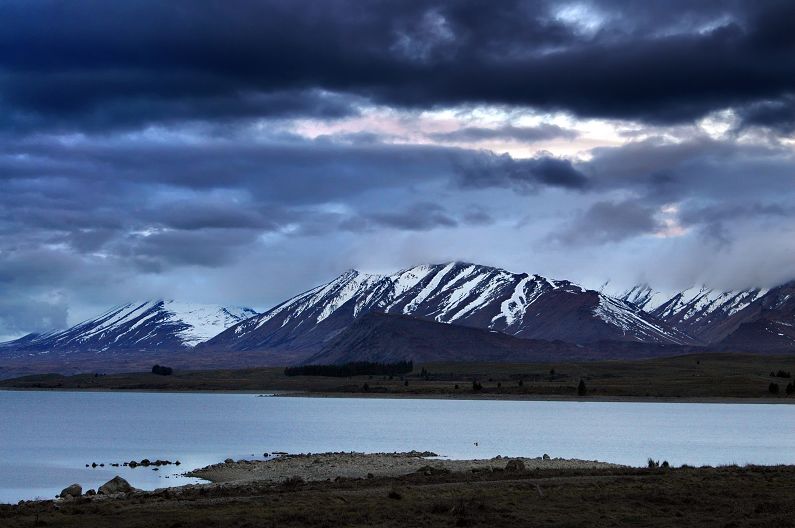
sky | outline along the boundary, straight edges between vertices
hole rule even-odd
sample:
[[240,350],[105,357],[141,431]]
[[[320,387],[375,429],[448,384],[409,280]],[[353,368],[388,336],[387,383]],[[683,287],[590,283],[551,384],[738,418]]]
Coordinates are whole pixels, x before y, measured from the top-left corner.
[[68,326],[118,303],[155,297],[266,308],[352,268],[382,274],[418,264],[462,260],[617,290],[643,281],[664,292],[703,284],[722,289],[772,286],[795,278],[795,5],[792,1],[632,0],[574,1],[250,0],[90,1],[5,0],[0,11],[0,339]]

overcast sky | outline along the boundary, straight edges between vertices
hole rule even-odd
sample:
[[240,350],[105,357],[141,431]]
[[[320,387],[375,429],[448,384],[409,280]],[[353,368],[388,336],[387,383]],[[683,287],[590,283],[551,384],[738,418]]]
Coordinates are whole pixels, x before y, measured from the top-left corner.
[[7,0],[0,9],[0,339],[63,326],[130,299],[164,298],[265,308],[351,268],[383,273],[422,263],[464,260],[579,282],[587,286],[619,288],[644,281],[665,292],[704,283],[717,288],[770,286],[795,277],[795,3],[791,1],[672,0],[530,1],[291,0],[287,1]]

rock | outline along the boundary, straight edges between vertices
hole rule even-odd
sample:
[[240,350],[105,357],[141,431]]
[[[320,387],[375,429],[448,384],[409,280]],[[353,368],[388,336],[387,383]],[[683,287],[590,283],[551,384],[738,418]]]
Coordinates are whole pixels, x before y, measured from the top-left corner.
[[82,494],[82,487],[78,484],[75,483],[65,488],[60,492],[59,496],[60,498],[73,497],[80,497]]
[[545,460],[549,460],[550,458],[550,456],[549,455],[545,453],[543,456],[544,461]]
[[129,462],[129,466],[130,468],[134,468],[138,466],[138,464],[135,460]]
[[152,463],[148,460],[150,459],[144,459],[140,461],[140,465],[147,467]]
[[506,464],[505,469],[506,471],[517,472],[525,471],[525,465],[523,461],[518,459],[512,459]]
[[97,463],[93,462],[91,465],[92,468],[96,468],[98,466]]
[[88,489],[85,493],[86,496],[92,496],[96,495],[96,491],[93,489]]
[[124,479],[119,476],[118,475],[98,488],[98,494],[111,495],[117,493],[126,493],[134,490],[134,488]]
[[224,460],[225,465],[226,464],[230,464],[234,463],[234,460],[232,458],[228,458]]

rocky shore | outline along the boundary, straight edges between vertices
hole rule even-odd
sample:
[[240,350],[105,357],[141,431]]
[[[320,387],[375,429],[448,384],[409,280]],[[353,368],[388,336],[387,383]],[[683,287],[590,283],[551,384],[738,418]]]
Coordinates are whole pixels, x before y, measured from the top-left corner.
[[[0,525],[4,528],[28,528],[32,526],[54,526],[60,528],[181,528],[277,526],[281,528],[303,528],[307,526],[375,526],[398,528],[526,526],[530,524],[554,527],[587,526],[597,528],[621,526],[654,526],[660,528],[689,526],[746,528],[792,526],[795,495],[790,492],[795,475],[795,466],[651,467],[618,467],[585,461],[562,461],[549,458],[497,458],[484,461],[439,461],[411,454],[365,455],[334,453],[320,456],[321,461],[357,467],[359,471],[376,468],[384,456],[403,472],[421,464],[415,471],[401,476],[306,481],[296,476],[282,482],[236,481],[192,485],[148,491],[131,489],[118,477],[100,487],[101,493],[81,495],[79,484],[65,488],[61,500],[23,501],[16,505],[0,505]],[[317,454],[283,458],[278,467],[314,463]],[[467,471],[447,471],[456,467],[472,467]],[[363,456],[370,460],[367,467],[357,460]],[[323,476],[317,472],[303,473],[310,478]]]
[[309,481],[382,477],[395,477],[418,472],[433,473],[513,471],[540,469],[583,469],[616,468],[623,466],[603,462],[571,459],[552,458],[547,455],[534,458],[510,458],[498,456],[490,459],[470,460],[454,460],[439,458],[436,453],[411,451],[403,453],[370,453],[340,452],[313,454],[287,455],[263,461],[225,461],[186,473],[187,476],[200,478],[216,483],[271,482],[275,483],[298,479]]

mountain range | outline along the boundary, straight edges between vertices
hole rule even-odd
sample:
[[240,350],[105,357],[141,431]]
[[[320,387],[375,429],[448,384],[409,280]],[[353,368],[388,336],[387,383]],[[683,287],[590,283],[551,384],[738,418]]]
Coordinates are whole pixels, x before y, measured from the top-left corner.
[[[724,292],[702,288],[687,289],[667,298],[647,285],[640,285],[614,296],[569,282],[469,263],[455,262],[408,268],[391,275],[366,274],[351,269],[330,282],[310,289],[262,313],[246,308],[186,304],[162,300],[124,304],[66,330],[30,335],[0,345],[0,377],[47,368],[56,371],[103,368],[127,370],[158,358],[184,368],[295,364],[310,361],[377,360],[398,355],[420,362],[435,359],[522,361],[535,356],[589,359],[680,354],[692,349],[734,350],[762,353],[795,352],[795,281],[775,288]],[[444,343],[459,343],[454,349]]]

